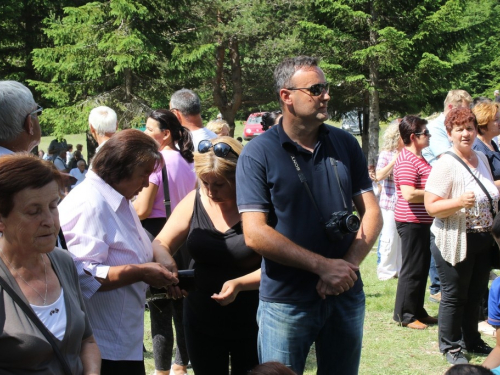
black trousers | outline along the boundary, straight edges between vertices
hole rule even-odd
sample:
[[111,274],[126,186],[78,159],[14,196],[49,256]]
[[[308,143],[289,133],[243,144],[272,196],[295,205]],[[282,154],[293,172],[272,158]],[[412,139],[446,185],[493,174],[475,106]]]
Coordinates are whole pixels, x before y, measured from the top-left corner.
[[393,319],[398,322],[403,323],[410,323],[416,320],[427,317],[428,314],[424,307],[425,296],[427,280],[431,257],[430,246],[430,224],[410,223],[396,222],[397,231],[401,239],[402,251],[402,263],[401,270],[399,275]]
[[439,308],[439,343],[440,351],[444,353],[450,350],[475,346],[481,339],[478,327],[479,306],[482,298],[487,288],[491,263],[491,250],[493,242],[491,234],[487,233],[467,233],[467,251],[466,258],[461,262],[453,266],[442,258],[441,253],[435,244],[433,234],[432,239],[431,250],[434,257],[441,282],[441,300]]
[[253,338],[226,339],[213,335],[208,335],[193,329],[189,326],[185,326],[185,330],[188,352],[195,375],[229,375],[229,355],[231,359],[231,375],[245,375],[258,364],[257,345],[257,332]]
[[[172,356],[174,337],[172,326],[172,320],[173,318],[176,334],[175,364],[183,366],[187,366],[189,361],[185,340],[183,324],[183,300],[163,299],[153,301],[148,303],[150,311],[151,327],[153,346],[153,351],[156,370],[166,371],[171,369]],[[166,222],[166,218],[149,218],[140,222],[148,234],[153,240],[163,228]],[[189,264],[187,250],[183,244],[174,257],[179,269],[185,269]]]
[[145,368],[144,361],[115,361],[102,359],[101,366],[101,375],[114,375],[118,374],[137,375],[145,375]]
[[155,364],[155,369],[164,371],[171,370],[172,353],[174,338],[172,324],[172,317],[174,322],[176,334],[176,344],[175,359],[174,363],[181,366],[187,366],[189,361],[185,339],[183,323],[183,299],[174,300],[172,299],[159,299],[148,303],[150,311],[152,340],[153,342],[153,349]]

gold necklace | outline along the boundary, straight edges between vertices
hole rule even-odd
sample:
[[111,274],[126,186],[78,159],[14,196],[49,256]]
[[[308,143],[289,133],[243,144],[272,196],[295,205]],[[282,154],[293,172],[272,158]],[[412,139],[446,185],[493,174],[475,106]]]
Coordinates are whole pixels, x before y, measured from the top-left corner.
[[8,264],[9,268],[11,268],[27,286],[31,288],[36,294],[40,296],[40,297],[43,301],[43,306],[47,305],[46,304],[47,295],[48,289],[47,277],[46,268],[46,263],[44,259],[42,254],[40,254],[44,265],[45,286],[45,297],[41,297],[43,296],[25,280],[21,275],[6,258],[3,252],[3,249],[0,248],[0,252],[2,253],[2,257]]

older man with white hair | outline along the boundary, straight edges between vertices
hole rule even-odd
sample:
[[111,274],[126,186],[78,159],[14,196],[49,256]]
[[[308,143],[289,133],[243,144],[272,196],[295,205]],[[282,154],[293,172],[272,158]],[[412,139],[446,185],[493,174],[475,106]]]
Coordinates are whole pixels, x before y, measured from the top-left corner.
[[40,143],[41,135],[41,130],[38,117],[42,112],[42,108],[36,103],[30,90],[19,82],[13,81],[0,81],[0,156],[17,152],[30,151]]
[[106,106],[100,106],[93,109],[92,110],[89,115],[89,125],[90,131],[93,137],[97,142],[99,146],[97,147],[96,152],[97,153],[104,143],[112,137],[115,133],[117,129],[117,117],[116,112],[112,109]]

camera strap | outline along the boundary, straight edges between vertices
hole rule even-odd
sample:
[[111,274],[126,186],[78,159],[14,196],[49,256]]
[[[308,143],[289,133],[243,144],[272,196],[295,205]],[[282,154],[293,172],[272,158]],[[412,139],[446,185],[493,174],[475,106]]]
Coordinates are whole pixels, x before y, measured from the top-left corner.
[[[286,151],[289,153],[300,180],[304,185],[307,193],[311,200],[320,218],[320,220],[323,224],[325,222],[317,205],[307,182],[307,180],[301,169],[297,160],[294,154],[289,150]],[[348,211],[346,202],[342,186],[339,177],[337,167],[337,160],[330,156],[329,157],[330,163],[332,166],[341,195],[345,211]],[[327,149],[327,154],[333,154],[333,149],[328,136],[326,136],[325,142]]]
[[[338,164],[337,160],[330,156],[329,158],[331,164],[333,168],[336,179],[341,195],[345,211],[348,211],[345,197],[338,173],[337,164]],[[331,145],[331,141],[329,137],[325,136],[326,140],[325,141],[326,147],[327,145],[328,153],[333,156],[333,146]]]
[[307,180],[301,169],[295,156],[289,151],[290,155],[291,158],[297,172],[300,180],[304,185],[309,196],[320,218],[320,222],[324,224],[324,220],[318,207],[315,201],[311,191],[307,182]]

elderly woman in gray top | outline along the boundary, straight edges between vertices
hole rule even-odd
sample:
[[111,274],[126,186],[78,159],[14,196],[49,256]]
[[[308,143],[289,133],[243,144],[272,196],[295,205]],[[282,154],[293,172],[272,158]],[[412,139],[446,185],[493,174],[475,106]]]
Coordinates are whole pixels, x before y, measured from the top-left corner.
[[[59,229],[58,204],[61,176],[51,163],[26,153],[0,156],[0,276],[7,287],[0,287],[0,368],[10,374],[99,374],[101,359],[86,313],[79,285],[77,272],[70,255],[66,252],[54,247]],[[57,357],[53,347],[7,290],[8,286],[36,315],[32,318],[40,320],[54,338],[54,343],[61,353],[68,370],[64,370],[63,361]]]

